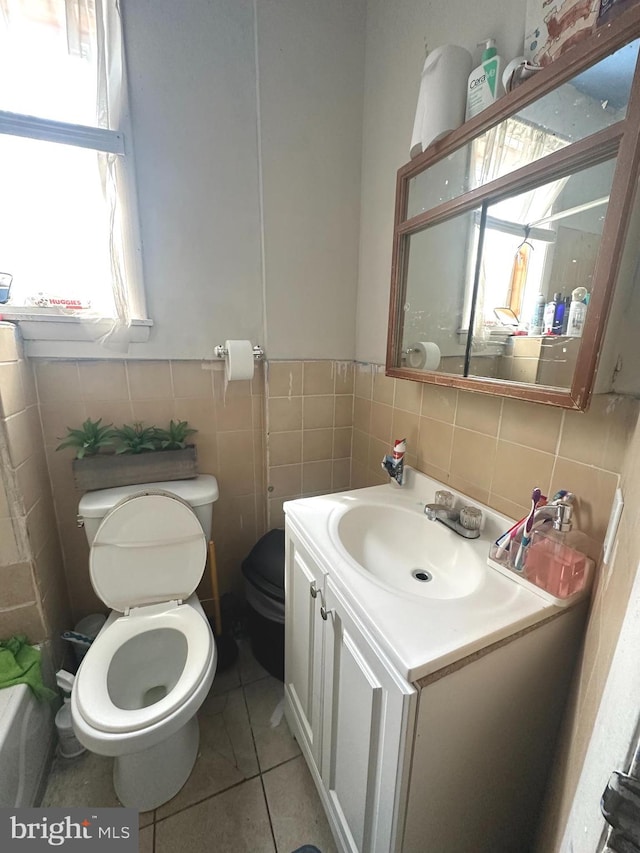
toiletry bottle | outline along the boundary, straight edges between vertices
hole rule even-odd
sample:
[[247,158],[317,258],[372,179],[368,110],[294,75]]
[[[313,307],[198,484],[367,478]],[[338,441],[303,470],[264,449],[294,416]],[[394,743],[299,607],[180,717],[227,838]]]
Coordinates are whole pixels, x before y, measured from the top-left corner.
[[568,296],[563,298],[563,303],[564,307],[563,310],[562,325],[561,330],[559,334],[566,335],[567,333],[570,306],[572,299]]
[[468,79],[467,94],[466,120],[470,119],[492,104],[501,95],[502,58],[498,56],[494,38],[490,38],[478,46],[485,45],[480,65],[472,71]]
[[544,324],[545,302],[545,297],[543,293],[539,293],[537,297],[529,327],[528,333],[530,336],[535,335],[542,335]]
[[572,292],[572,299],[570,307],[567,328],[567,335],[574,337],[581,337],[582,335],[587,308],[587,304],[583,301],[588,294],[586,288],[582,287],[577,287]]
[[546,304],[543,317],[543,334],[552,334],[557,305],[559,300],[561,299],[561,294],[558,292],[554,294],[553,299]]
[[564,321],[565,307],[565,301],[560,292],[554,293],[554,302],[556,303],[553,320],[552,331],[553,335],[561,335]]

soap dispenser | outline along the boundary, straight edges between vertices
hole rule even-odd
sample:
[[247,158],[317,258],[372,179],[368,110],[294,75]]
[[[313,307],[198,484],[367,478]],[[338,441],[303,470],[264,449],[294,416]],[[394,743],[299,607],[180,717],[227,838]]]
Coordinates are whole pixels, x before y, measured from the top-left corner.
[[490,38],[477,46],[484,46],[480,65],[472,71],[468,79],[467,92],[466,120],[470,119],[492,104],[502,93],[501,84],[503,61],[497,53],[495,39]]
[[70,704],[70,698],[75,676],[67,671],[61,669],[56,674],[56,682],[63,695],[63,704],[56,714],[55,719],[55,724],[58,736],[58,753],[61,758],[74,758],[86,751],[75,735],[72,724]]

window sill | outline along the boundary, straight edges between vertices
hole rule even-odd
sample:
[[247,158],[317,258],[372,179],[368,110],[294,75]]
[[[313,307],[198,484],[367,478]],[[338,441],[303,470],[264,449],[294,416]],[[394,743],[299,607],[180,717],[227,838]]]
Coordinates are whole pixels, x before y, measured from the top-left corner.
[[109,318],[93,318],[53,312],[49,309],[27,308],[0,305],[0,319],[17,323],[24,343],[25,354],[29,357],[85,358],[121,358],[126,354],[129,344],[140,344],[148,341],[153,321],[149,319],[132,319],[126,340],[116,349],[100,343],[100,339],[110,331],[113,321]]

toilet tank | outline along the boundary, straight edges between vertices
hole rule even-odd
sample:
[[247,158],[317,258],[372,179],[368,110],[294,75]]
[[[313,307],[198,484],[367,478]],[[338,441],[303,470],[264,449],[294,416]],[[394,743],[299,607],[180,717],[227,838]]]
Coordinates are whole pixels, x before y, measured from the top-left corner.
[[192,479],[138,484],[88,492],[80,500],[78,510],[78,520],[83,526],[90,546],[102,520],[109,511],[124,498],[150,490],[159,490],[176,495],[190,505],[199,520],[208,542],[211,538],[213,505],[219,495],[217,480],[213,475],[201,475]]

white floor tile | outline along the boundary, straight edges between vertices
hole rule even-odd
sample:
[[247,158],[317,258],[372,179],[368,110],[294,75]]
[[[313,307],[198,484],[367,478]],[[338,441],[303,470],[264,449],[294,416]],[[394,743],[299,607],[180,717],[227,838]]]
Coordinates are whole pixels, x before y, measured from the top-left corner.
[[274,677],[269,676],[260,680],[244,686],[260,767],[262,772],[300,754],[299,748],[291,733],[284,716],[284,685]]
[[324,853],[336,853],[336,847],[320,800],[314,783],[303,757],[300,756],[265,773],[263,778],[269,812],[275,836],[278,853],[289,853],[304,845],[315,845]]
[[198,714],[200,733],[200,747],[195,766],[185,786],[170,802],[157,809],[157,819],[164,817],[239,783],[258,774],[258,764],[242,689],[238,688],[221,695],[209,694]]
[[156,834],[155,847],[156,853],[232,853],[274,853],[275,849],[272,837],[266,805],[260,779],[256,778],[157,823],[155,828]]
[[[67,806],[71,807],[90,806],[107,808],[120,806],[113,787],[113,759],[87,752],[77,758],[71,760],[56,758],[53,765],[42,801],[42,806]],[[153,811],[140,813],[140,828],[152,824],[154,817]]]
[[154,826],[150,826],[144,829],[141,829],[139,836],[139,853],[153,853],[154,849]]

